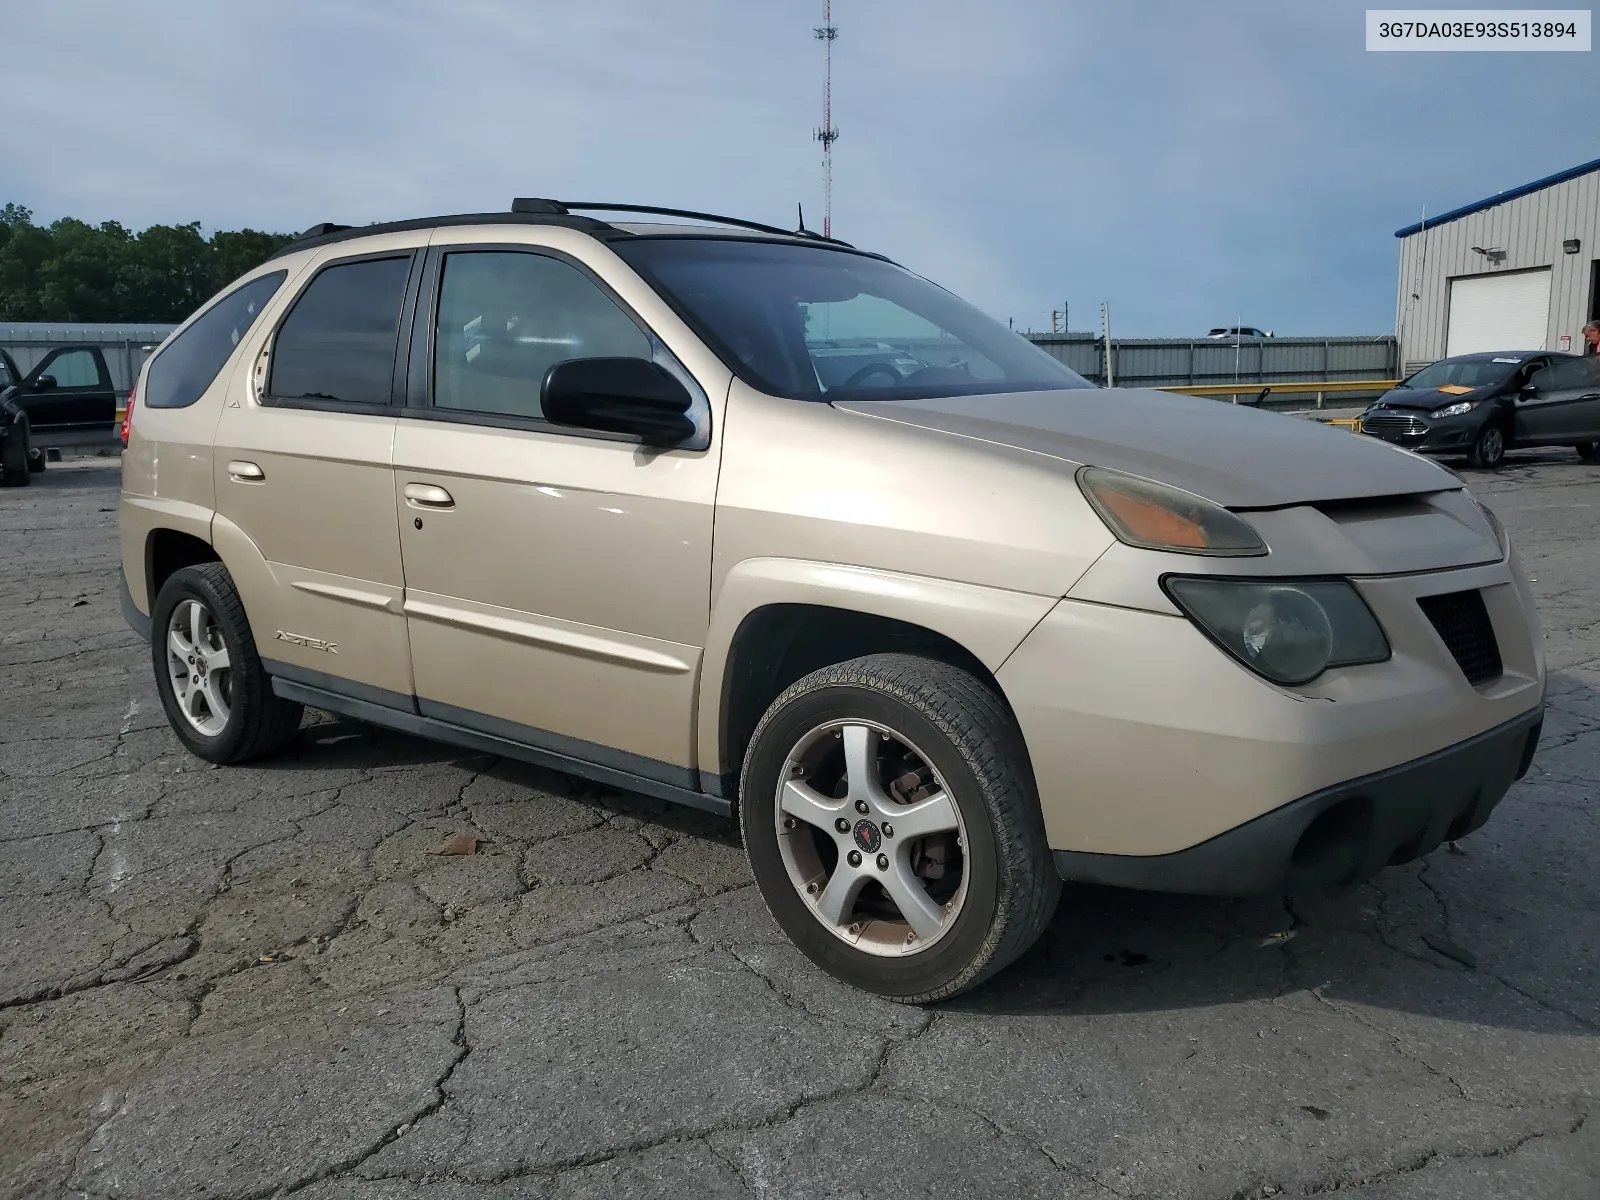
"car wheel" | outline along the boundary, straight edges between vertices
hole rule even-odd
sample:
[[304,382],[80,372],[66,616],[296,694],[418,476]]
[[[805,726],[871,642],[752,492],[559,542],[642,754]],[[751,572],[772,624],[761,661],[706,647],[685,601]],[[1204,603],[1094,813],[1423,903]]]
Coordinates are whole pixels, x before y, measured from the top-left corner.
[[1472,467],[1493,469],[1498,467],[1503,463],[1506,449],[1504,433],[1500,426],[1493,424],[1485,424],[1474,441],[1468,455],[1468,462]]
[[1576,452],[1581,460],[1586,462],[1593,461],[1596,456],[1596,443],[1591,442],[1577,443],[1573,448]]
[[28,442],[25,436],[19,436],[14,429],[11,434],[0,440],[0,486],[9,487],[20,487],[28,485],[31,481],[29,466]]
[[237,591],[226,568],[217,562],[182,568],[164,582],[152,611],[152,655],[158,689],[171,727],[186,747],[198,757],[214,763],[236,763],[269,755],[282,747],[298,731],[303,707],[275,695],[261,661]]
[[754,876],[771,913],[795,944],[824,971],[857,988],[908,1004],[939,1000],[969,989],[1009,964],[1034,944],[1052,917],[1062,887],[1048,847],[1026,748],[1009,710],[990,685],[951,665],[904,654],[880,654],[833,665],[800,679],[773,702],[752,737],[741,778],[740,824]]

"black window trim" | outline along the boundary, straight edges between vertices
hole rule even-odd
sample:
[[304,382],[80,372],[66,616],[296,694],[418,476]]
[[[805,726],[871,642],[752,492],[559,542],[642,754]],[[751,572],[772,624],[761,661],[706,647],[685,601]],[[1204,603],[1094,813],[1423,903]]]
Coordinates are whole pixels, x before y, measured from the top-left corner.
[[[393,417],[405,403],[405,352],[423,247],[408,247],[340,257],[322,262],[298,289],[276,321],[265,344],[268,356],[268,374],[258,401],[264,407],[376,415]],[[368,261],[403,259],[408,259],[408,273],[402,292],[398,316],[395,354],[391,365],[390,396],[387,404],[374,404],[352,401],[281,397],[271,392],[272,375],[276,365],[277,340],[282,328],[319,277],[330,268]]]
[[526,243],[470,242],[428,246],[414,304],[416,320],[411,328],[406,394],[400,416],[456,424],[529,431],[556,436],[641,445],[640,437],[554,424],[543,418],[437,407],[434,402],[434,365],[445,256],[462,253],[518,253],[548,258],[567,264],[592,284],[638,327],[652,349],[653,360],[680,379],[691,392],[703,416],[698,433],[680,445],[656,449],[706,451],[712,442],[712,423],[708,392],[643,318],[610,285],[581,260],[556,248]]

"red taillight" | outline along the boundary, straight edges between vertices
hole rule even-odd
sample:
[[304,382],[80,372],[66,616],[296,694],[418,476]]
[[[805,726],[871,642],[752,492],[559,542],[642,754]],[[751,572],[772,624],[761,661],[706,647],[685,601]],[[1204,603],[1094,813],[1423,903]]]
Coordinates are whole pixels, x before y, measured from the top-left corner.
[[137,385],[136,381],[130,388],[122,421],[120,427],[120,440],[125,447],[128,443],[131,429],[131,425],[135,404]]

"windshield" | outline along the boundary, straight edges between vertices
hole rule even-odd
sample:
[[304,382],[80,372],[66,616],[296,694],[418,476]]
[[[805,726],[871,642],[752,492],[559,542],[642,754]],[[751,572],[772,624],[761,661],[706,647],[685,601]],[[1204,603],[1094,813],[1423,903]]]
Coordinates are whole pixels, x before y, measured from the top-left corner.
[[1423,369],[1401,383],[1400,387],[1415,390],[1436,389],[1448,386],[1465,387],[1471,389],[1504,382],[1520,365],[1525,359],[1508,355],[1498,360],[1480,359],[1445,361],[1437,362]]
[[641,237],[612,243],[614,249],[672,303],[743,380],[767,393],[800,400],[885,400],[1016,391],[1085,388],[1093,386],[1045,352],[941,288],[893,264],[861,254],[821,247],[737,239]]

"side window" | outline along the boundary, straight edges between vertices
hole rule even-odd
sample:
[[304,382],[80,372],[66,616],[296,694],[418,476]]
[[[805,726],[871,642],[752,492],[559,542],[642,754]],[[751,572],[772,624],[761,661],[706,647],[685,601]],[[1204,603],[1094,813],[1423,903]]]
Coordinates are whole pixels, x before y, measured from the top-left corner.
[[1600,359],[1572,357],[1551,360],[1548,365],[1539,371],[1532,382],[1542,390],[1561,390],[1569,388],[1592,387],[1600,383]]
[[56,353],[47,363],[42,364],[40,375],[50,375],[56,382],[57,389],[92,389],[101,386],[99,366],[93,352],[88,349],[72,349]]
[[209,386],[268,301],[286,279],[286,272],[278,272],[255,278],[220,299],[164,347],[151,362],[145,380],[145,394],[138,399],[140,405],[152,408],[181,408],[194,404]]
[[267,391],[276,401],[315,400],[376,405],[390,404],[401,307],[412,256],[405,256],[335,264],[320,271],[297,300],[276,334]]
[[652,340],[584,273],[561,260],[532,253],[483,251],[450,253],[444,257],[435,340],[433,403],[436,408],[542,419],[539,393],[544,376],[555,363],[571,359],[599,357],[652,358]]

